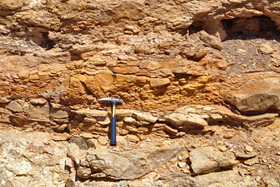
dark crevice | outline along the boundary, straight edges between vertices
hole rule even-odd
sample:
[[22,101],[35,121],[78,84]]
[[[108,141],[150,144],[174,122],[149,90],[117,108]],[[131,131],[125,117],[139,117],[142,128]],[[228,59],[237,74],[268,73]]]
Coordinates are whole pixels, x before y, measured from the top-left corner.
[[130,181],[128,180],[123,179],[119,179],[105,178],[107,177],[101,178],[92,178],[92,177],[86,180],[84,178],[83,181],[85,181],[89,180],[90,182],[94,182],[92,181],[97,182],[115,182],[126,181]]
[[153,89],[153,94],[156,96],[161,96],[165,94],[167,90],[167,86],[161,86]]
[[47,49],[45,50],[49,50],[53,48],[54,48],[55,42],[49,39],[48,36],[48,32],[43,32],[42,35],[44,39],[40,45],[41,47]]
[[228,171],[232,170],[232,167],[227,167],[229,168],[225,167],[220,167],[222,168],[218,168],[214,171],[206,171],[203,173],[201,173],[197,174],[193,173],[193,170],[191,170],[192,173],[191,174],[192,177],[195,177],[201,175],[206,175],[210,173],[216,173]]
[[261,111],[254,111],[242,112],[240,113],[244,116],[249,116],[247,117],[252,116],[254,116],[261,115],[269,113],[279,113],[279,110],[272,107],[272,108],[267,109],[269,110]]
[[[93,95],[94,96],[91,92],[87,86],[84,82],[80,81],[80,82],[84,88],[85,91],[87,95]],[[71,54],[71,56],[72,56],[72,55]]]
[[[280,41],[280,31],[277,30],[277,26],[274,21],[272,21],[269,17],[265,16],[253,16],[255,17],[247,18],[241,18],[227,19],[221,20],[223,29],[224,29],[227,34],[226,40],[238,39],[242,39],[244,40],[249,39],[262,38],[270,40],[274,39],[278,41]],[[205,21],[194,21],[192,25],[185,29],[181,29],[177,31],[183,36],[186,35],[190,35],[195,34],[203,30],[205,30],[207,33],[209,28],[212,33],[215,29],[215,26],[209,27],[209,21],[211,21],[212,20],[207,20]],[[218,32],[218,26],[221,26],[217,24],[216,29]],[[214,34],[210,33],[208,34]]]
[[79,55],[74,53],[70,52],[71,58],[70,57],[71,61],[77,61],[82,59]]
[[224,103],[227,105],[224,105],[234,113],[238,115],[248,116],[246,117],[261,115],[269,113],[279,113],[278,109],[274,107],[271,107],[266,110],[262,111],[250,111],[244,112],[243,110],[243,112],[238,110],[238,108],[232,104],[227,102]]
[[197,23],[199,22],[194,22],[193,24],[188,27],[189,28],[179,30],[179,33],[183,36],[188,35],[189,33],[189,35],[197,33],[201,31],[202,30],[203,30],[201,25],[199,24]]
[[228,20],[222,20],[222,23],[225,30],[227,34],[227,36],[226,40],[239,39],[251,39],[260,38],[269,39],[267,40],[275,39],[279,42],[279,36],[280,32],[277,30],[277,26],[269,17],[265,16],[254,16],[256,17],[248,18],[236,18]]
[[49,39],[49,31],[47,28],[34,26],[35,25],[23,25],[25,24],[21,25],[21,28],[11,28],[11,33],[8,35],[13,39],[18,40],[18,39],[26,41],[29,45],[36,46],[36,47],[39,46],[44,49],[47,50],[53,49],[56,43],[53,40]]

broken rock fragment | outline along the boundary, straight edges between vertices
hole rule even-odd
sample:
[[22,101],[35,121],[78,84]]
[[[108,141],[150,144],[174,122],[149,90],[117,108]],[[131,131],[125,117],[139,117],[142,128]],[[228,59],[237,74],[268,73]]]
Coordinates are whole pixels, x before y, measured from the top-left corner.
[[221,168],[232,168],[238,162],[236,162],[234,154],[230,152],[222,152],[217,148],[210,146],[206,147],[199,147],[191,151],[190,155],[191,167],[195,174],[208,173],[218,170]]
[[[89,168],[81,167],[77,173],[79,177],[84,178],[102,178],[104,177],[116,180],[131,180],[139,178],[159,167],[163,164],[168,162],[174,157],[178,154],[182,152],[185,148],[180,148],[164,149],[159,149],[151,151],[149,150],[136,150],[125,152],[112,151],[107,149],[103,150],[89,150],[86,154],[86,160],[92,172],[91,176],[89,173]],[[85,155],[82,154],[73,153],[69,155],[74,161],[74,162],[79,164],[81,160],[85,159]],[[76,149],[79,147],[75,146],[73,147]]]
[[199,39],[212,47],[219,50],[222,50],[223,48],[221,41],[216,37],[208,34],[207,32],[203,31],[202,30],[199,34]]
[[259,49],[261,53],[268,55],[266,54],[272,54],[273,52],[273,50],[269,44],[262,44]]
[[166,78],[161,79],[157,78],[152,78],[150,81],[151,88],[152,87],[157,87],[166,86],[170,84],[170,79]]
[[23,107],[16,101],[12,101],[7,105],[7,109],[11,110],[13,112],[23,112]]
[[165,117],[165,120],[175,126],[178,127],[182,126],[187,127],[203,127],[208,125],[207,121],[204,120],[201,115],[197,114],[190,113],[189,115],[187,111],[180,110],[180,113],[173,113]]
[[227,101],[237,107],[238,110],[245,113],[248,112],[257,112],[262,113],[272,109],[279,111],[280,109],[280,89],[279,85],[280,77],[277,75],[273,77],[267,78],[258,78],[262,75],[258,74],[254,74],[257,78],[244,82],[239,88],[230,90],[222,85],[221,89],[221,93]]

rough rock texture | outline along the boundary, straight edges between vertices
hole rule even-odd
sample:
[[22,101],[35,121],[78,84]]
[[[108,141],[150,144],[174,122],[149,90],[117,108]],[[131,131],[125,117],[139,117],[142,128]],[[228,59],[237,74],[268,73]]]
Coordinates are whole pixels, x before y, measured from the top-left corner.
[[[110,95],[121,97],[125,102],[125,107],[149,110],[153,108],[161,109],[171,104],[200,103],[206,104],[223,103],[218,91],[221,83],[227,80],[227,74],[226,70],[233,62],[227,62],[223,56],[217,55],[222,48],[221,40],[226,40],[226,33],[240,32],[246,35],[265,31],[273,35],[280,23],[277,10],[278,2],[270,1],[179,1],[98,1],[94,2],[86,1],[31,1],[5,1],[1,3],[1,65],[1,95],[7,95],[15,97],[43,97],[49,100],[55,100],[65,105],[90,105],[94,108],[99,107],[95,99]],[[231,101],[237,108],[244,111],[239,105],[239,101]],[[277,56],[277,49],[273,48],[272,54]],[[219,49],[216,53],[211,47]],[[271,23],[271,25],[264,25],[264,22]],[[205,30],[197,32],[201,28]]]
[[208,173],[209,173],[222,168],[231,168],[236,164],[235,159],[235,157],[233,153],[223,153],[216,148],[217,149],[213,149],[213,147],[201,147],[191,151],[190,156],[190,160],[192,164],[192,169],[195,174]]
[[1,172],[2,174],[0,178],[1,186],[28,186],[32,185],[39,186],[65,186],[65,182],[68,178],[69,172],[65,168],[65,163],[67,159],[67,146],[62,142],[56,142],[52,141],[51,136],[47,134],[39,132],[33,133],[25,133],[19,132],[15,130],[11,131],[5,131],[1,130],[0,135],[0,140],[1,144],[0,153]]
[[181,186],[198,187],[209,186],[242,186],[246,187],[257,186],[279,186],[279,155],[279,146],[280,140],[278,136],[280,127],[271,126],[260,129],[256,129],[250,134],[237,128],[217,128],[213,135],[206,137],[190,136],[174,139],[170,139],[153,135],[141,135],[138,142],[133,141],[130,136],[118,136],[119,144],[115,147],[111,147],[94,138],[89,139],[63,134],[24,131],[2,125],[0,132],[0,158],[1,174],[0,178],[1,186],[108,186]]
[[223,85],[221,93],[230,103],[236,106],[239,111],[246,113],[253,112],[257,112],[261,113],[266,112],[270,110],[274,110],[279,111],[280,102],[279,95],[280,91],[279,84],[280,78],[278,73],[266,72],[265,74],[261,73],[256,73],[249,75],[247,75],[246,79],[250,78],[250,81],[243,82],[239,82],[240,78],[236,80],[238,86],[233,85],[229,87],[224,85]]
[[[95,0],[1,0],[0,5],[0,170],[0,186],[160,186],[279,186],[279,138],[275,135],[279,130],[280,92],[280,53],[280,19],[279,2],[272,0],[257,1],[239,0],[202,0],[198,1],[180,0],[169,1],[165,0]],[[112,111],[109,105],[99,103],[98,99],[103,97],[116,97],[124,100],[123,104],[117,106],[117,147],[108,147]]]
[[[160,149],[151,151],[145,150],[140,150],[128,151],[124,153],[119,153],[118,151],[100,150],[91,150],[84,154],[80,154],[76,157],[76,152],[81,152],[77,148],[73,148],[74,145],[69,145],[68,156],[74,160],[78,167],[77,176],[86,179],[91,177],[96,179],[101,178],[107,178],[117,180],[131,180],[143,177],[146,174],[158,168],[169,161],[178,154],[183,151],[183,148],[164,149]],[[89,170],[89,175],[85,175],[87,170]],[[83,155],[84,157],[80,157]]]

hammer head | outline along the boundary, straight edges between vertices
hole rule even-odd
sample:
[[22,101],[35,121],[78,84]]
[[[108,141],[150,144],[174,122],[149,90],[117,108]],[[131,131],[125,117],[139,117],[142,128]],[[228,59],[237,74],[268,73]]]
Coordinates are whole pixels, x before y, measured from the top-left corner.
[[103,98],[98,100],[99,101],[104,101],[111,102],[115,104],[119,103],[122,104],[123,102],[123,100],[118,98]]

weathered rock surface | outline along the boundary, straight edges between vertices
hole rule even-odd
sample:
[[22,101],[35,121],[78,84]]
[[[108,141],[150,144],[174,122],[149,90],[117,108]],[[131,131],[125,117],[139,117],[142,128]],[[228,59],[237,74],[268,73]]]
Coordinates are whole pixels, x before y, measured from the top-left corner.
[[[143,1],[91,2],[83,1],[59,2],[55,0],[48,2],[34,1],[18,2],[14,0],[2,3],[0,31],[1,31],[1,86],[0,95],[5,96],[25,96],[34,98],[42,96],[49,100],[55,100],[65,105],[90,105],[94,108],[98,107],[97,99],[109,95],[121,97],[125,102],[127,108],[150,110],[151,109],[161,109],[171,104],[183,105],[187,103],[206,104],[223,103],[218,91],[221,83],[225,82],[227,74],[224,70],[234,63],[228,61],[221,55],[215,54],[208,46],[222,50],[221,40],[225,39],[228,32],[257,33],[265,29],[271,29],[272,34],[280,24],[277,10],[278,2],[266,2],[258,3],[243,1],[188,2],[180,1],[176,2],[160,1],[147,2]],[[251,109],[238,104],[254,98],[231,100],[241,112],[252,111],[262,112],[268,107],[276,108],[274,94],[264,93],[257,96],[256,100],[268,100],[269,106],[265,107],[257,106]],[[277,56],[277,48],[269,44],[270,48],[264,46],[263,53]],[[266,18],[275,25],[263,25]],[[232,20],[232,28],[228,29],[228,20]],[[21,110],[19,106],[8,106],[17,110]],[[234,93],[234,97],[240,98],[239,93]],[[246,77],[245,82],[253,80]],[[197,36],[203,42],[196,40]],[[199,28],[204,29],[196,33]]]
[[[278,74],[269,72],[265,75],[258,73],[250,75],[248,76],[251,77],[251,80],[242,82],[237,77],[237,84],[230,87],[222,87],[221,93],[225,98],[229,102],[238,108],[242,112],[246,113],[251,112],[260,112],[258,113],[265,112],[271,110],[275,110],[279,111],[280,106],[280,102],[279,95],[280,91],[279,84],[280,78]],[[271,77],[268,76],[271,75]]]
[[201,147],[200,148],[196,148],[196,149],[191,151],[190,155],[191,167],[195,174],[208,173],[218,170],[222,168],[232,168],[236,163],[234,154],[230,152],[224,153],[220,152],[217,148],[215,149],[212,147]]
[[[248,137],[244,134],[225,141],[217,134],[212,137],[204,138],[191,136],[174,140],[151,136],[137,142],[133,142],[134,147],[126,147],[131,143],[129,139],[120,141],[117,147],[107,147],[103,145],[95,139],[91,139],[97,148],[87,146],[89,141],[85,141],[82,137],[74,136],[68,138],[60,139],[54,138],[63,135],[38,132],[26,132],[13,129],[7,130],[5,126],[1,126],[0,135],[0,155],[1,175],[0,177],[1,185],[26,186],[34,185],[43,186],[49,185],[56,186],[111,186],[116,185],[145,186],[178,186],[180,185],[194,187],[193,186],[257,186],[263,182],[267,185],[277,186],[277,176],[275,172],[279,171],[278,159],[276,146],[269,152],[266,146],[274,146],[267,142],[273,139],[273,137],[279,133],[279,128],[274,130],[272,134],[267,130],[253,132],[253,137]],[[218,149],[216,144],[220,145],[223,142],[229,149],[223,152]],[[264,132],[268,134],[263,137],[266,142],[256,142],[260,132],[264,136]],[[243,152],[244,155],[256,154],[255,161],[251,161],[250,157],[243,156],[236,151]],[[254,147],[247,145],[240,146],[239,142],[244,141],[254,143]],[[227,131],[231,130],[231,133],[239,133],[238,130],[227,129]],[[267,169],[266,163],[271,166]],[[277,138],[276,145],[280,140]],[[250,141],[252,138],[256,141]],[[244,139],[240,138],[244,135]]]
[[[79,167],[77,175],[82,178],[95,178],[93,179],[102,178],[107,178],[117,180],[132,180],[143,177],[146,174],[158,168],[163,164],[167,163],[172,158],[184,150],[183,148],[163,149],[153,150],[154,151],[142,150],[128,151],[124,153],[121,153],[117,151],[103,150],[90,150],[86,153],[86,157],[77,157],[74,155],[72,155],[73,149],[72,147],[68,152],[68,154],[71,158],[75,157],[74,160]],[[77,156],[85,156],[84,154],[80,154]],[[81,166],[80,163],[84,163]]]
[[[280,14],[278,1],[253,1],[231,0],[212,1],[122,0],[95,1],[73,0],[39,0],[1,0],[0,6],[0,186],[147,186],[277,186],[279,172],[279,113],[280,109],[279,88],[280,45],[279,44]],[[124,100],[123,104],[116,107],[118,147],[108,147],[111,121],[111,105],[102,105],[97,100],[103,97],[116,97]]]
[[45,186],[49,185],[56,186],[65,186],[65,182],[69,176],[69,172],[66,170],[64,170],[65,166],[67,147],[61,142],[53,142],[50,135],[45,133],[38,132],[34,133],[26,133],[15,131],[6,131],[0,130],[0,162],[1,167],[0,172],[3,174],[0,176],[1,186],[22,186],[39,185]]
[[207,44],[213,47],[214,48],[221,50],[223,49],[223,47],[221,41],[218,41],[220,40],[216,37],[211,35],[204,31],[201,31],[199,34],[199,36],[200,40],[201,40]]
[[250,177],[241,177],[237,170],[233,170],[231,171],[227,171],[215,173],[206,174],[206,175],[197,176],[196,178],[196,182],[198,187],[209,186],[209,187],[220,186],[228,186],[232,187],[237,186],[247,187],[252,186],[257,187],[258,185],[256,181]]

